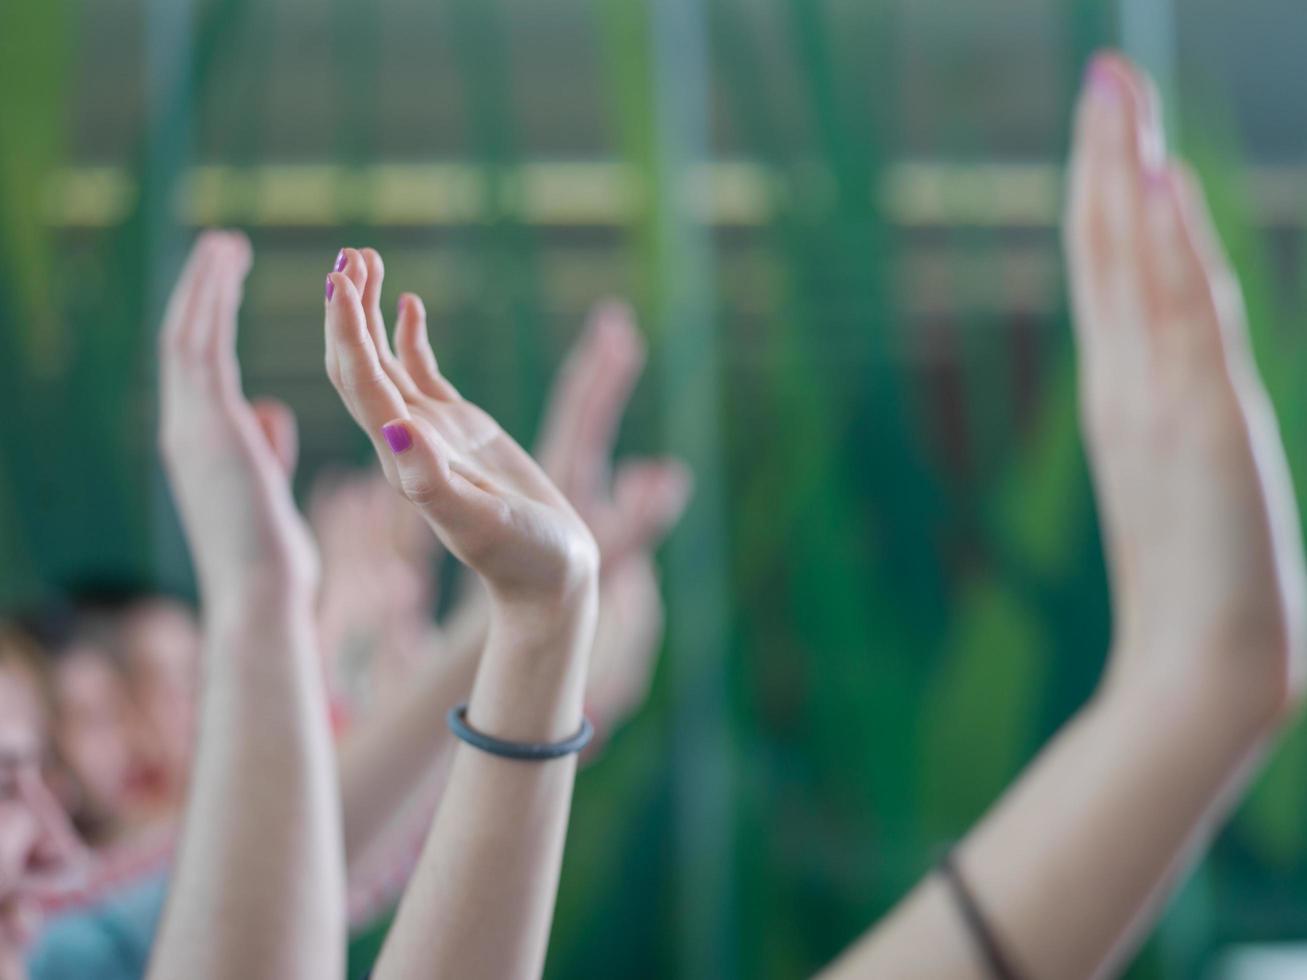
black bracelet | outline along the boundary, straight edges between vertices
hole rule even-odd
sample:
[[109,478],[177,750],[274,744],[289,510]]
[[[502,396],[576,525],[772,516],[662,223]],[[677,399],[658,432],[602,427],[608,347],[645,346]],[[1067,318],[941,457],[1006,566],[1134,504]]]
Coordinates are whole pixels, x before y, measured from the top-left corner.
[[962,876],[951,850],[945,852],[938,862],[938,870],[948,886],[968,930],[976,942],[991,973],[996,980],[1020,980],[1020,975],[1007,955]]
[[511,759],[529,761],[542,761],[558,758],[581,751],[592,739],[594,732],[591,722],[583,716],[580,730],[574,735],[561,741],[550,743],[526,743],[501,740],[471,728],[466,721],[467,703],[455,706],[448,712],[447,723],[452,733],[463,742],[490,754]]

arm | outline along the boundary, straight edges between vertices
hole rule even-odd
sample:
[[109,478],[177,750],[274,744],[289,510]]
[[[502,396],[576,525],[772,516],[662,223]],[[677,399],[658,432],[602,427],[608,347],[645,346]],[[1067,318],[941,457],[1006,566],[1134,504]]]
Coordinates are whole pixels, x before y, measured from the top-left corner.
[[[1304,580],[1298,522],[1275,422],[1252,362],[1237,285],[1209,224],[1199,188],[1167,160],[1149,82],[1120,58],[1104,57],[1095,62],[1079,112],[1066,236],[1080,350],[1083,419],[1103,520],[1114,598],[1116,641],[1104,688],[965,841],[958,854],[960,871],[1022,976],[1070,978],[1108,975],[1119,968],[1242,790],[1268,742],[1293,707],[1300,679]],[[989,973],[939,877],[921,885],[889,920],[833,967],[831,976],[940,976],[985,978]]]
[[[672,460],[638,460],[625,463],[610,477],[614,440],[631,391],[644,365],[643,343],[627,308],[610,302],[599,306],[556,379],[536,456],[550,479],[561,489],[597,538],[603,562],[593,676],[585,699],[600,732],[609,730],[641,705],[662,635],[662,602],[652,564],[652,551],[683,510],[690,489],[684,466]],[[488,628],[491,608],[482,589],[471,589],[456,611],[439,649],[430,652],[404,689],[359,720],[341,746],[341,775],[347,853],[352,871],[357,857],[367,858],[418,786],[440,791],[453,742],[442,720],[450,707],[467,699]],[[374,250],[360,251],[367,275],[360,298],[373,319],[379,321],[383,267]],[[423,318],[422,305],[412,298],[405,300],[408,316]]]
[[[362,301],[373,270],[360,252],[346,249],[344,270],[330,275],[326,307],[327,371],[351,414],[372,439],[388,478],[420,511],[448,549],[476,572],[486,587],[491,621],[469,708],[468,723],[501,739],[553,742],[574,734],[581,724],[585,678],[594,623],[599,556],[587,526],[529,456],[483,412],[461,398],[436,367],[413,297],[402,298],[394,356],[378,310]],[[378,964],[377,980],[417,975],[529,976],[540,973],[553,907],[575,767],[574,757],[538,763],[510,762],[461,745],[455,750],[449,783],[419,865]]]
[[241,236],[209,233],[200,238],[169,305],[162,337],[162,447],[198,572],[204,614],[205,649],[200,736],[179,854],[149,976],[156,978],[334,977],[344,975],[344,905],[339,816],[332,748],[313,615],[317,560],[291,497],[288,477],[295,455],[293,416],[277,405],[250,406],[240,391],[235,353],[235,327],[242,283],[250,262],[249,246]]

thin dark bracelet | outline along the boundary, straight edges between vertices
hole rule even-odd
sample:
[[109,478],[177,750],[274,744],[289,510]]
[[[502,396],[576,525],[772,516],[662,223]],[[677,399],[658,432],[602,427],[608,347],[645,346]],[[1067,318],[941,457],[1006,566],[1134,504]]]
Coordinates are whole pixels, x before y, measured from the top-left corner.
[[979,947],[986,964],[995,980],[1020,980],[1020,975],[1002,947],[957,866],[953,852],[949,850],[945,852],[938,862],[938,870],[948,886],[968,930]]
[[455,706],[448,712],[447,723],[452,733],[461,740],[487,753],[506,758],[527,761],[542,761],[554,759],[579,752],[591,741],[594,732],[591,722],[583,716],[580,730],[574,735],[561,741],[550,743],[513,742],[499,739],[471,728],[466,721],[467,703]]

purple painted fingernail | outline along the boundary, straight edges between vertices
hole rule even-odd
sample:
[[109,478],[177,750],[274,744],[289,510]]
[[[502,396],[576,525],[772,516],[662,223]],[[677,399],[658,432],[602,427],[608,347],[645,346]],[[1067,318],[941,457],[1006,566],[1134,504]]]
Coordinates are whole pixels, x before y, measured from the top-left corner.
[[401,423],[390,423],[382,427],[382,433],[393,454],[398,455],[404,453],[412,447],[412,439],[406,428]]
[[345,250],[341,249],[338,254],[335,264],[332,271],[339,272],[343,271],[347,263],[347,258]]
[[334,284],[329,275],[325,282],[325,297],[328,302],[330,302],[334,293]]

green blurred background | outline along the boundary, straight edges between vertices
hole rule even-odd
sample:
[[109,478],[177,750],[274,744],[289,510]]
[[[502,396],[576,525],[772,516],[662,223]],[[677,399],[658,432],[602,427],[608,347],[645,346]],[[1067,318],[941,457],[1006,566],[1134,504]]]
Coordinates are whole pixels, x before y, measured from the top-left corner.
[[[247,389],[286,398],[301,416],[304,484],[321,465],[369,456],[321,373],[319,290],[339,246],[373,244],[387,257],[389,286],[423,294],[444,369],[524,441],[534,433],[548,381],[592,301],[616,293],[634,301],[654,354],[622,434],[623,449],[682,454],[698,473],[696,505],[663,555],[670,630],[652,704],[580,779],[550,956],[550,977],[796,977],[818,969],[881,914],[925,871],[941,842],[960,836],[1094,686],[1110,635],[1104,569],[1076,421],[1074,375],[1056,228],[1069,117],[1082,66],[1095,47],[1120,44],[1158,73],[1174,138],[1200,165],[1237,261],[1300,490],[1307,487],[1302,231],[1307,202],[1307,123],[1300,110],[1306,10],[1298,0],[974,0],[384,0],[2,0],[0,45],[0,600],[27,601],[72,577],[123,571],[185,588],[191,576],[154,456],[153,328],[191,234],[202,224],[245,228],[257,251],[240,333]],[[1307,922],[1307,736],[1294,734],[1163,922],[1130,977],[1195,977],[1227,942],[1300,937]]]

